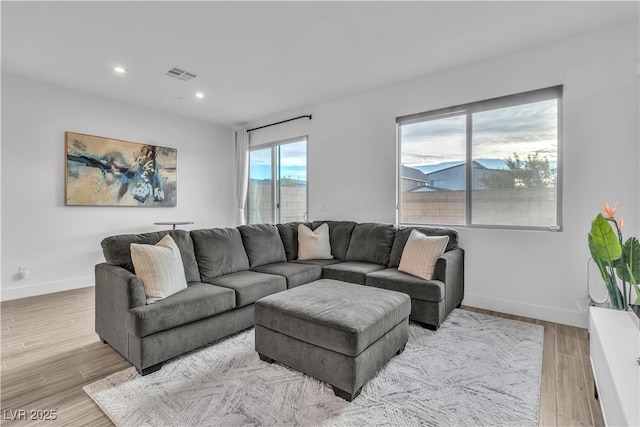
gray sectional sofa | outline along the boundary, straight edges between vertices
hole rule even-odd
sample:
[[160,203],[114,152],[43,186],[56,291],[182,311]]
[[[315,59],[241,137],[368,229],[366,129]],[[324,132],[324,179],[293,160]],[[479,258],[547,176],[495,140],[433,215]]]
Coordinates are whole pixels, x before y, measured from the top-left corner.
[[[142,375],[155,371],[167,360],[250,327],[254,325],[254,303],[263,297],[324,278],[404,292],[412,298],[410,319],[436,330],[453,308],[460,305],[464,292],[464,251],[458,247],[458,233],[453,229],[426,227],[412,227],[398,228],[391,224],[361,223],[346,221],[317,221],[312,223],[300,223],[244,225],[237,228],[217,228],[187,231],[171,230],[139,234],[111,236],[101,242],[106,262],[95,266],[96,331],[102,341],[108,343],[134,365]],[[143,284],[134,273],[130,250],[130,243],[154,244],[169,233],[180,249],[188,288],[152,304],[147,304]],[[426,280],[398,271],[401,255],[410,233],[414,228],[428,235],[449,235],[449,243],[444,254],[437,260],[433,280]],[[298,224],[304,224],[314,230],[324,223],[328,223],[333,259],[298,261]]]

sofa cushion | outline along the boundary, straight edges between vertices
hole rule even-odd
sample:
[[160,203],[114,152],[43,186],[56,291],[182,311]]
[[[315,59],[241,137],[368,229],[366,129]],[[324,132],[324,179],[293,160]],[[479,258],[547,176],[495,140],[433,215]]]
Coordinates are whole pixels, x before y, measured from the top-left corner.
[[322,276],[324,278],[331,279],[353,283],[364,285],[366,280],[365,277],[368,274],[385,268],[384,266],[377,264],[361,262],[352,262],[348,261],[323,267]]
[[187,283],[185,277],[184,269],[179,249],[173,240],[170,235],[165,235],[159,242],[154,245],[140,244],[132,243],[130,247],[132,260],[134,267],[135,273],[140,279],[143,285],[145,292],[147,305],[156,302],[187,288]]
[[353,230],[356,225],[356,223],[352,221],[314,221],[312,227],[314,230],[325,223],[329,225],[330,244],[333,257],[342,260],[346,260],[346,256],[351,238]]
[[301,224],[311,228],[312,224],[308,222],[289,222],[291,223],[279,224],[276,225],[278,229],[285,250],[286,260],[289,262],[298,258],[298,226]]
[[249,269],[249,262],[242,241],[240,233],[236,228],[214,228],[190,231],[193,242],[196,257],[202,281],[207,281],[212,278]]
[[128,329],[130,333],[138,337],[143,337],[157,332],[166,330],[228,311],[236,307],[234,290],[198,282],[189,284],[187,288],[171,296],[153,304],[135,307],[128,311]]
[[428,280],[432,279],[435,266],[437,259],[443,254],[449,239],[449,236],[427,236],[416,230],[413,230],[405,246],[398,270]]
[[309,264],[317,265],[321,267],[324,267],[330,265],[342,263],[343,261],[334,258],[334,259],[311,260],[299,260],[293,261],[294,263]]
[[231,289],[235,292],[235,301],[238,308],[251,304],[263,297],[274,293],[286,290],[286,280],[283,276],[266,274],[252,271],[242,271],[210,279],[209,283],[218,286]]
[[367,274],[366,279],[366,285],[405,293],[414,299],[436,302],[442,301],[445,297],[445,290],[443,282],[436,280],[427,280],[405,273],[401,272],[396,268],[388,268]]
[[255,224],[253,225],[245,225],[238,227],[249,262],[250,269],[256,267],[263,265],[287,261],[283,244],[277,227],[272,224]]
[[404,248],[412,230],[417,230],[428,236],[450,236],[445,251],[449,251],[458,247],[458,231],[454,229],[434,227],[419,227],[403,226],[396,230],[395,237],[390,255],[389,263],[389,267],[398,267],[401,259]]
[[108,263],[120,266],[135,274],[130,248],[131,243],[156,245],[165,235],[169,234],[175,242],[180,250],[187,282],[198,282],[201,280],[197,262],[195,256],[193,245],[189,232],[184,230],[166,230],[162,231],[139,234],[130,234],[113,236],[103,239],[101,243],[105,259]]
[[300,224],[298,230],[298,241],[299,239],[298,256],[298,260],[325,259],[333,259],[331,252],[328,224],[324,223],[313,231],[304,225]]
[[308,343],[354,357],[361,353],[390,330],[409,316],[411,308],[408,296],[395,292],[387,292],[371,288],[324,279],[297,288],[293,290],[267,297],[258,302],[255,307],[256,324]]
[[322,267],[312,264],[306,264],[291,262],[283,262],[256,267],[251,270],[268,274],[280,275],[286,278],[287,288],[292,288],[320,279],[322,274]]
[[389,262],[389,258],[395,235],[395,227],[390,224],[368,223],[362,223],[356,225],[353,231],[346,258],[347,261],[358,261],[384,265],[385,267]]

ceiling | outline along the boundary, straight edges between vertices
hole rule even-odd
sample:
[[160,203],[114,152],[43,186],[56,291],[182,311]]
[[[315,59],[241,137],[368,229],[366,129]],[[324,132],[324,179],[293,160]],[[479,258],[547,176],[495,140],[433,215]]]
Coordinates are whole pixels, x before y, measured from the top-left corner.
[[[4,71],[140,105],[233,127],[295,108],[314,105],[449,68],[504,54],[598,28],[638,20],[639,5],[638,1],[616,2],[575,1],[563,2],[459,2],[204,2],[13,2],[1,1],[2,67]],[[198,78],[184,82],[164,76],[165,71],[176,66],[197,74]],[[126,75],[116,75],[112,70],[118,64],[128,69]],[[205,94],[203,100],[193,97],[198,90]]]

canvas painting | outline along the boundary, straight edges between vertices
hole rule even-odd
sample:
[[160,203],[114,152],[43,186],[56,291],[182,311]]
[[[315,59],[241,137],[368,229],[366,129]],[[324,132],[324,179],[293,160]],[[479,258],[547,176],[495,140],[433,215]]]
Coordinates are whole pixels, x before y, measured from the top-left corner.
[[177,203],[177,149],[69,132],[66,132],[66,174],[65,205],[99,206],[175,207]]

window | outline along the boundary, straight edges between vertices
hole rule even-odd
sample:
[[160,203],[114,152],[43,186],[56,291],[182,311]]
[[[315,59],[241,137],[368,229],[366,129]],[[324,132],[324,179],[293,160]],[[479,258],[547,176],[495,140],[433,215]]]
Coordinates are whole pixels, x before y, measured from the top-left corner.
[[307,136],[290,140],[280,141],[274,143],[251,148],[249,155],[248,223],[281,223],[306,220],[307,216]]
[[399,159],[398,178],[398,219],[400,223],[559,230],[561,225],[561,114],[562,86],[548,88],[397,118]]

